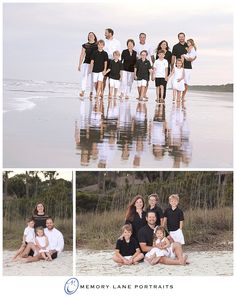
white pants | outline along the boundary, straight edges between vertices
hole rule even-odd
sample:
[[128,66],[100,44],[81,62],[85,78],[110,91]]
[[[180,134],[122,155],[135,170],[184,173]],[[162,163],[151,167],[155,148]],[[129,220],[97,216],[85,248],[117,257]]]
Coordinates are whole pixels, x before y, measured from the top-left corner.
[[122,72],[121,89],[121,93],[125,95],[126,96],[130,96],[131,91],[133,82],[134,80],[134,72],[130,72],[126,71],[123,70]]
[[92,75],[93,74],[89,73],[90,64],[84,63],[83,63],[81,67],[82,80],[81,85],[81,89],[84,93],[86,90],[88,84],[90,91],[91,92],[93,92],[93,80]]

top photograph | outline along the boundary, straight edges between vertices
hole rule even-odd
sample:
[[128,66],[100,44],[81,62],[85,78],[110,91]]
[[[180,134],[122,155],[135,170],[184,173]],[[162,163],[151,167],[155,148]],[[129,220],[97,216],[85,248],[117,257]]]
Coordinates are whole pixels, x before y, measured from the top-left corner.
[[3,4],[3,168],[158,168],[233,168],[233,9],[228,5],[223,6],[217,3],[204,3],[198,2],[188,5],[182,0],[166,9],[160,0],[150,3],[95,3],[13,3]]

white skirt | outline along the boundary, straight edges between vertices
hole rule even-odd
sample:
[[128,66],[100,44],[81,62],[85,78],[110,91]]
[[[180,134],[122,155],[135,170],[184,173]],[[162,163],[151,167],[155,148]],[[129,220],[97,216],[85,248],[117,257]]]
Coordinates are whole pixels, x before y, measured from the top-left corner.
[[174,242],[177,242],[181,244],[185,244],[184,236],[182,231],[183,230],[179,229],[175,231],[170,231],[169,233],[172,238],[173,238]]

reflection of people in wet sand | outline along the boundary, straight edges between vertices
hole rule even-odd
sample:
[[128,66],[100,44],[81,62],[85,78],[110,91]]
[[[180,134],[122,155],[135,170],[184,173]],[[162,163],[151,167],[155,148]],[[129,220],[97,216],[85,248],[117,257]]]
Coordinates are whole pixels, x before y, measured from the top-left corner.
[[176,101],[178,102],[173,102],[172,106],[171,117],[170,116],[168,135],[169,154],[174,157],[174,168],[180,167],[182,160],[186,166],[189,162],[191,155],[191,146],[189,142],[189,131],[186,118],[186,110],[184,106],[184,102]]
[[142,155],[146,148],[147,142],[147,108],[146,103],[140,101],[137,105],[135,116],[133,120],[134,122],[134,132],[135,150],[135,154],[133,164],[136,167],[140,166],[141,159],[141,155]]
[[165,105],[163,104],[156,104],[154,117],[152,122],[151,125],[151,140],[153,148],[153,154],[155,158],[155,159],[160,160],[164,157],[166,142],[167,142],[167,138],[166,134],[167,130],[167,123],[165,117]]

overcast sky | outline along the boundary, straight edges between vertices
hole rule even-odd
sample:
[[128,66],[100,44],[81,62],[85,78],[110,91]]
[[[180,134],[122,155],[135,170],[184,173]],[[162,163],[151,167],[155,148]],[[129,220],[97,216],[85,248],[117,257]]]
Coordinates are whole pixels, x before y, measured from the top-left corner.
[[212,1],[204,6],[198,1],[172,1],[164,2],[159,0],[154,2],[144,1],[138,3],[130,1],[125,4],[92,3],[52,4],[20,4],[8,3],[3,6],[3,22],[4,78],[13,78],[39,80],[74,82],[78,81],[77,65],[82,43],[86,42],[88,31],[94,31],[99,38],[104,38],[104,29],[110,27],[114,29],[116,38],[120,40],[124,48],[127,39],[132,38],[137,41],[139,32],[146,32],[148,40],[154,47],[163,39],[167,40],[171,48],[177,41],[177,34],[181,31],[185,32],[187,38],[194,38],[198,47],[198,58],[193,65],[192,84],[221,84],[233,81],[233,10],[229,0],[224,1],[224,7],[221,1]]
[[[56,179],[60,179],[60,178],[70,181],[72,181],[72,171],[65,171],[56,170],[57,174],[58,172],[58,177],[57,175]],[[15,170],[8,175],[11,177],[17,174],[21,174],[27,172],[23,170]],[[37,174],[41,177],[40,178],[44,180],[45,178],[43,174],[44,173],[39,172],[39,174]]]

